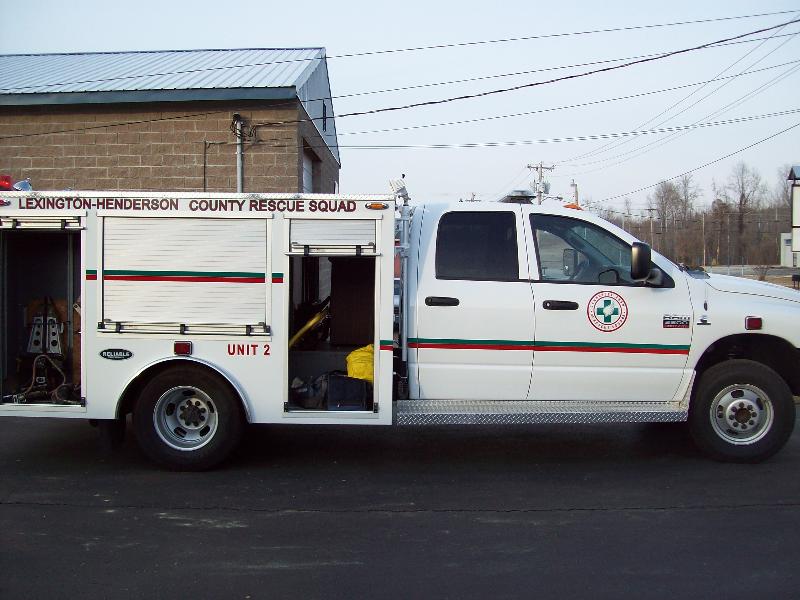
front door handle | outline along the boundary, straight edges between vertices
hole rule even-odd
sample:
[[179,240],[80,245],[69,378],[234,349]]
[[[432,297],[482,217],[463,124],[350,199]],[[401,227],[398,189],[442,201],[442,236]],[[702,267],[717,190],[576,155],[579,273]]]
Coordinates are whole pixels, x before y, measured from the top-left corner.
[[451,297],[430,296],[425,298],[425,304],[428,306],[459,306],[459,299]]
[[579,310],[579,304],[575,302],[571,301],[557,300],[545,300],[543,303],[543,308],[547,310]]

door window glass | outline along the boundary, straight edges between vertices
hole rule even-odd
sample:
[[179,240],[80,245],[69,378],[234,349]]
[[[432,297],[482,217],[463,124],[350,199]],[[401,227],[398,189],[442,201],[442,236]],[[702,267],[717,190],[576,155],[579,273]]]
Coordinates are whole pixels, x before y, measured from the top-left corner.
[[608,285],[630,285],[635,284],[630,275],[631,261],[631,247],[621,240],[598,226],[576,219],[551,215],[531,214],[531,222],[538,254],[541,280],[577,283],[594,283]]
[[437,279],[445,279],[515,281],[519,279],[517,246],[516,221],[515,213],[510,212],[450,212],[441,217],[438,228],[435,263]]

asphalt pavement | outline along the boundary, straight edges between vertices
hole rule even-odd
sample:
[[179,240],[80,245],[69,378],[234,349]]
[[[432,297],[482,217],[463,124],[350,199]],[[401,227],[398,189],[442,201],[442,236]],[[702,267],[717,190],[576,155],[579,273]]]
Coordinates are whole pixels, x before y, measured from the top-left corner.
[[777,457],[758,465],[720,464],[698,455],[681,424],[449,428],[348,428],[253,426],[237,456],[222,468],[209,473],[173,473],[152,466],[139,453],[131,437],[113,456],[99,452],[96,431],[81,421],[0,418],[0,598],[485,598],[790,598],[800,596],[800,482],[800,430]]

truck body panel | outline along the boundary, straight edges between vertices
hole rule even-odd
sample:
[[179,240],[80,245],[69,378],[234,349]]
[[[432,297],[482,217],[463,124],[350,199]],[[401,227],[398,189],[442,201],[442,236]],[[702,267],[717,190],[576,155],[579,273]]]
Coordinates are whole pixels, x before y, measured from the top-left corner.
[[[654,252],[626,232],[592,214],[560,207],[496,203],[422,204],[409,207],[406,195],[230,194],[106,192],[8,192],[0,197],[0,322],[0,415],[118,420],[133,412],[152,381],[168,380],[164,373],[207,373],[240,402],[243,418],[252,423],[357,424],[449,424],[691,421],[693,399],[705,371],[727,361],[741,370],[754,360],[772,369],[796,393],[800,393],[800,293],[785,288],[688,271]],[[772,400],[754,383],[739,390],[720,392],[710,404],[737,447],[743,430],[772,427]],[[185,394],[203,401],[156,403],[180,438],[187,431],[175,422],[174,411],[195,422],[214,399],[188,383]],[[370,344],[373,361],[372,381],[341,379],[350,352]],[[634,247],[646,253],[645,278],[634,279]],[[395,300],[395,252],[401,256],[400,297]],[[358,397],[332,400],[336,385],[349,390]]]

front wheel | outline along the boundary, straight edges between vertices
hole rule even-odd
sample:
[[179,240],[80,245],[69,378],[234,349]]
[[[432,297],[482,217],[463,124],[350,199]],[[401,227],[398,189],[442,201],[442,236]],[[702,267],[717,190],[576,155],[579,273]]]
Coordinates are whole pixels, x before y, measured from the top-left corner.
[[134,410],[134,425],[138,442],[143,452],[154,461],[173,469],[195,471],[212,468],[228,457],[238,444],[244,431],[244,419],[239,399],[227,383],[217,376],[201,368],[189,366],[172,367],[158,374],[144,387]]
[[792,394],[784,380],[773,370],[763,364],[748,360],[737,359],[723,362],[708,369],[701,377],[691,403],[689,413],[689,427],[696,444],[707,453],[718,460],[734,462],[756,462],[764,460],[779,451],[789,439],[794,428],[795,412]]

